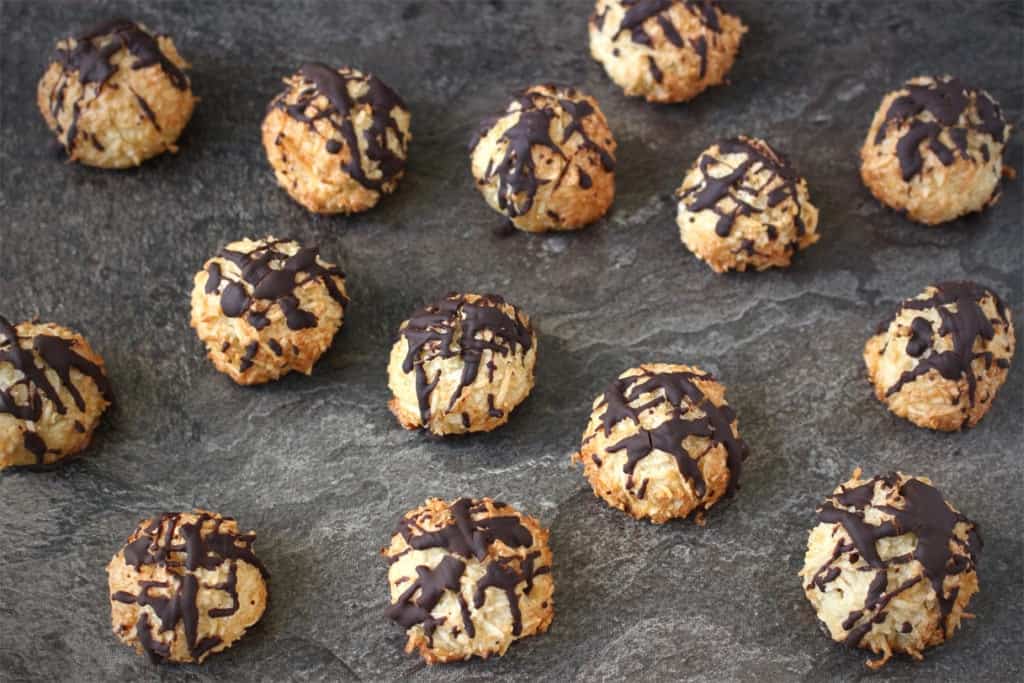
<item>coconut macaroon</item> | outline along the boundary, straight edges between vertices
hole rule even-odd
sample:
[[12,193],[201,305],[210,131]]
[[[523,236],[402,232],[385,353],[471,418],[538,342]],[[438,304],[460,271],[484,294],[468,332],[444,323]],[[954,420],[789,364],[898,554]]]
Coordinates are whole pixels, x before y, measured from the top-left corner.
[[1011,131],[997,103],[987,92],[970,87],[949,75],[940,77],[921,77],[910,80],[901,88],[886,95],[873,120],[861,151],[861,175],[864,183],[879,201],[920,223],[936,225],[985,208],[997,201],[999,181],[1003,173],[1003,152]]
[[37,86],[37,102],[44,119],[66,151],[69,159],[94,167],[123,168],[135,166],[166,151],[177,152],[176,142],[191,117],[197,99],[193,96],[189,79],[184,72],[188,64],[178,53],[172,40],[168,36],[152,34],[146,27],[125,19],[115,19],[58,42],[54,58]]
[[347,298],[344,275],[336,266],[320,257],[318,247],[269,236],[262,239],[246,239],[228,244],[195,275],[191,301],[191,324],[208,349],[208,355],[216,368],[240,384],[257,384],[275,380],[292,371],[311,374],[313,365],[330,346],[343,321]]
[[102,415],[113,399],[103,360],[81,335],[67,328],[51,323],[25,322],[13,325],[0,315],[0,469],[19,466],[38,467],[52,465],[85,449],[89,444]]
[[677,222],[684,245],[717,272],[790,266],[792,255],[818,241],[818,210],[811,202],[806,182],[795,170],[787,158],[777,152],[763,140],[741,136],[716,143],[703,152],[687,174],[678,190]]
[[262,125],[262,140],[267,157],[279,184],[297,202],[313,213],[328,214],[362,212],[376,205],[383,195],[394,192],[405,170],[410,134],[410,113],[401,98],[379,78],[348,67],[334,69],[321,63],[305,63],[296,74],[284,79],[286,87],[270,104]]
[[146,655],[152,662],[201,663],[210,655],[227,649],[261,618],[267,605],[267,571],[254,554],[255,533],[241,533],[234,519],[202,510],[167,514],[140,522],[123,547],[112,559],[107,568],[113,632],[125,644]]
[[448,502],[434,498],[401,517],[389,546],[381,551],[389,563],[388,578],[391,603],[385,614],[403,627],[408,635],[406,652],[418,651],[428,664],[502,655],[514,641],[547,631],[552,620],[554,583],[551,573],[552,554],[548,544],[548,531],[532,518],[503,503],[486,498],[478,499],[461,498]]
[[917,297],[902,302],[891,318],[881,323],[876,334],[868,340],[864,350],[864,360],[877,397],[894,413],[919,426],[937,430],[952,431],[976,425],[988,411],[1007,376],[1015,348],[1015,335],[1010,311],[994,292],[973,282],[943,282],[929,287]]
[[837,642],[871,651],[882,656],[866,663],[872,670],[882,667],[894,653],[907,653],[920,661],[925,650],[952,638],[962,618],[973,616],[965,611],[972,596],[979,590],[976,564],[982,543],[975,524],[958,512],[927,479],[897,472],[864,480],[858,468],[851,479],[838,487],[817,510],[818,523],[810,533],[801,577],[806,596],[816,611],[823,632]]
[[490,431],[506,423],[511,413],[529,394],[533,386],[537,344],[536,337],[527,314],[495,294],[450,294],[440,301],[417,310],[401,325],[398,338],[392,348],[388,369],[389,386],[394,396],[388,406],[405,429],[423,428],[438,436],[470,432]]
[[484,121],[470,145],[471,171],[478,188],[490,206],[507,217],[516,228],[529,232],[572,230],[581,228],[603,216],[613,201],[615,190],[614,176],[616,143],[606,120],[595,99],[575,88],[546,84],[530,87],[512,101],[503,113]]
[[598,0],[589,22],[590,51],[593,58],[602,64],[609,77],[629,96],[641,96],[650,102],[672,103],[690,100],[709,87],[723,83],[736,58],[742,38],[747,29],[739,18],[726,12],[713,0]]
[[572,461],[583,464],[584,473],[595,494],[610,505],[639,519],[646,519],[659,524],[674,518],[684,518],[693,513],[698,523],[704,524],[704,513],[722,498],[735,492],[748,448],[740,437],[735,413],[725,400],[725,387],[708,374],[693,366],[666,364],[646,364],[625,371],[595,400],[579,452],[572,455]]

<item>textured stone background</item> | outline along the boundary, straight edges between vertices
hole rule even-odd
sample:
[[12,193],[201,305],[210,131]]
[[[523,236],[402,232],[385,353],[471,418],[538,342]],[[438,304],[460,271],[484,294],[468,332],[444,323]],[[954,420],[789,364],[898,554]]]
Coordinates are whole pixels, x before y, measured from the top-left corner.
[[[915,226],[877,205],[858,181],[855,154],[884,90],[920,73],[949,71],[993,92],[1019,131],[1024,107],[1021,2],[734,2],[751,28],[732,81],[685,106],[656,107],[623,98],[587,54],[585,21],[591,1],[396,1],[271,3],[64,3],[4,0],[0,6],[0,312],[15,319],[36,315],[76,327],[104,354],[119,399],[88,456],[53,473],[0,476],[0,680],[140,680],[557,679],[821,680],[866,678],[863,653],[847,651],[820,635],[796,577],[816,502],[858,464],[871,473],[897,468],[930,476],[985,532],[976,619],[920,665],[899,658],[874,679],[1019,679],[1022,667],[1021,425],[1024,373],[1015,365],[989,417],[967,434],[933,434],[894,418],[871,396],[860,358],[863,341],[896,301],[939,279],[972,277],[996,288],[1023,321],[1021,181],[1009,182],[996,209],[938,230]],[[556,617],[550,634],[515,645],[503,659],[428,669],[402,651],[403,633],[381,615],[386,601],[385,566],[377,554],[399,515],[428,496],[500,496],[550,525],[556,562]],[[685,521],[656,528],[604,507],[569,464],[593,396],[621,369],[649,359],[696,363],[721,375],[752,451],[738,498],[712,512],[704,529]],[[262,623],[237,646],[200,667],[150,667],[110,635],[104,565],[139,519],[155,512],[194,506],[223,510],[259,532],[258,550],[272,573],[272,604]],[[33,96],[54,41],[68,31],[123,12],[175,36],[202,100],[178,153],[129,172],[106,172],[62,164],[54,155]],[[188,325],[189,280],[207,256],[232,238],[269,232],[314,240],[347,270],[353,302],[344,329],[310,378],[295,376],[262,388],[241,389],[213,370]],[[414,115],[411,167],[397,194],[368,214],[349,218],[313,218],[276,188],[259,143],[260,116],[283,76],[311,58],[373,70],[405,96]],[[537,388],[508,426],[492,434],[439,442],[400,429],[385,408],[387,352],[398,323],[416,306],[451,289],[498,291],[533,314],[541,335]],[[465,145],[478,119],[502,107],[513,88],[548,79],[575,83],[598,97],[619,142],[618,195],[610,217],[574,236],[498,236],[501,219],[487,208],[470,182]],[[671,194],[689,163],[713,138],[738,132],[766,136],[794,159],[821,210],[823,238],[786,272],[716,276],[679,245]],[[1009,163],[1022,168],[1021,133],[1011,143]]]

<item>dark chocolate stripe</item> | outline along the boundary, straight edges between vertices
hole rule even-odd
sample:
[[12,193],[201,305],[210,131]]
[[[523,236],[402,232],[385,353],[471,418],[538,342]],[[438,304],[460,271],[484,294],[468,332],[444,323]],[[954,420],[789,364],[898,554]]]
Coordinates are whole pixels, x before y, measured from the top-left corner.
[[[408,348],[402,367],[404,373],[416,372],[416,387],[422,423],[427,425],[430,415],[430,397],[438,380],[429,381],[423,366],[425,360],[435,357],[448,358],[458,355],[463,360],[463,369],[459,384],[451,396],[448,409],[452,408],[461,395],[463,389],[473,383],[479,372],[484,351],[506,356],[518,347],[525,352],[533,345],[532,329],[520,320],[517,308],[509,315],[499,307],[506,303],[500,296],[492,294],[482,295],[480,299],[470,302],[465,295],[452,294],[438,303],[416,310],[400,333],[407,340]],[[482,339],[484,330],[490,332],[490,339]]]
[[[326,121],[341,139],[329,138],[325,140],[326,151],[338,155],[343,145],[349,150],[345,160],[341,162],[342,169],[362,186],[371,190],[382,191],[385,185],[404,171],[405,159],[391,150],[388,144],[389,132],[397,139],[403,149],[408,142],[392,113],[394,109],[406,110],[406,106],[399,96],[377,77],[345,68],[337,70],[320,63],[307,63],[302,65],[299,72],[305,86],[290,103],[291,89],[284,91],[270,104],[297,121],[308,124],[310,130],[317,133],[316,122]],[[361,147],[353,119],[357,112],[369,110],[370,126],[363,133]],[[370,177],[364,169],[363,155],[375,165],[379,173],[378,177]],[[357,83],[366,91],[354,98],[349,91],[349,83]]]
[[[925,85],[905,84],[906,93],[893,100],[875,137],[874,144],[880,145],[891,132],[910,122],[897,142],[896,151],[904,181],[909,181],[921,172],[924,162],[921,151],[923,143],[946,167],[955,161],[954,151],[958,151],[962,159],[971,159],[966,150],[968,129],[991,136],[995,142],[1003,142],[1006,122],[998,106],[986,93],[967,86],[957,78],[936,78],[933,83]],[[946,131],[956,148],[952,150],[939,136]],[[966,115],[973,101],[978,117],[978,121]],[[922,120],[921,115],[927,112],[934,120]],[[988,162],[988,150],[986,145],[981,153]]]
[[[237,586],[237,562],[245,562],[258,569],[264,578],[270,575],[251,549],[255,536],[222,530],[223,523],[231,518],[218,518],[206,513],[199,513],[196,522],[182,523],[182,515],[175,513],[165,513],[136,532],[137,538],[124,546],[123,553],[125,563],[139,571],[143,566],[163,566],[176,569],[172,582],[140,581],[140,591],[136,594],[120,591],[110,596],[113,601],[152,608],[159,622],[151,624],[145,611],[140,611],[137,633],[141,645],[152,661],[161,661],[170,656],[170,648],[151,637],[151,625],[161,633],[172,631],[181,623],[190,655],[197,660],[222,642],[219,636],[198,638],[199,611],[198,598],[200,585],[194,572],[200,569],[215,570],[225,562],[230,563],[228,576],[225,581],[209,587],[229,593],[231,607],[209,609],[208,614],[211,618],[229,617],[239,609]],[[182,541],[173,541],[176,534]]]
[[[639,425],[639,414],[664,402],[672,407],[672,416],[652,430],[642,429],[635,435],[627,437],[608,447],[608,452],[627,451],[627,460],[622,469],[629,475],[629,486],[633,484],[632,475],[638,463],[656,449],[673,455],[681,474],[693,482],[697,495],[702,497],[706,492],[706,485],[698,463],[683,446],[683,441],[690,436],[707,438],[712,446],[721,444],[727,452],[727,466],[730,473],[726,495],[732,495],[738,487],[743,462],[749,453],[745,442],[734,433],[732,425],[736,417],[734,412],[728,405],[716,406],[700,389],[694,380],[712,380],[712,376],[688,371],[658,373],[644,370],[643,374],[617,379],[606,389],[600,405],[605,408],[601,418],[605,434],[609,436],[614,425],[623,420],[628,419]],[[630,404],[643,395],[657,391],[659,396],[646,404],[635,408]],[[683,418],[690,405],[704,413],[703,417],[692,419]]]

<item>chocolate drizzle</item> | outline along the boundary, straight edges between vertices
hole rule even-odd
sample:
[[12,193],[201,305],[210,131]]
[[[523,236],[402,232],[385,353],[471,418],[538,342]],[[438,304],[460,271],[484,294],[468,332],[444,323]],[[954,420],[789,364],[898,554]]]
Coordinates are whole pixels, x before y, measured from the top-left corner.
[[[851,551],[856,547],[852,544],[847,544],[840,541],[837,544],[828,562],[818,569],[812,577],[807,586],[808,589],[815,585],[819,590],[825,590],[825,585],[835,580],[841,574],[841,570],[837,567],[831,566],[842,554]],[[851,562],[857,561],[851,556]]]
[[652,79],[656,82],[660,83],[663,79],[663,73],[657,65],[653,55],[648,55],[648,66]]
[[911,322],[911,337],[907,344],[906,348],[907,354],[915,358],[919,357],[928,349],[932,347],[933,341],[933,330],[930,322],[926,318],[918,317]]
[[[389,135],[393,136],[404,151],[408,142],[407,137],[393,116],[394,109],[406,110],[406,106],[400,97],[377,77],[347,68],[337,70],[320,63],[307,63],[302,65],[297,77],[302,79],[302,86],[295,98],[290,97],[292,90],[285,90],[271,104],[295,120],[307,124],[311,132],[323,135],[317,128],[317,122],[326,122],[337,137],[325,136],[325,149],[330,154],[340,154],[343,142],[348,152],[340,163],[343,170],[366,189],[380,192],[405,170],[405,158],[388,147]],[[356,118],[369,111],[370,124],[360,138],[355,127]],[[355,84],[366,91],[356,97],[350,94],[349,84]],[[364,168],[376,168],[377,172],[370,176]],[[364,166],[363,156],[370,162]]]
[[439,375],[429,380],[423,364],[430,359],[460,357],[464,363],[459,385],[452,394],[447,409],[452,410],[464,390],[476,380],[485,351],[505,356],[516,351],[517,346],[525,354],[533,345],[532,327],[522,321],[516,308],[510,315],[500,307],[506,303],[502,297],[492,294],[485,294],[471,301],[466,295],[450,294],[439,303],[416,310],[399,333],[407,340],[408,348],[402,367],[404,373],[415,372],[421,422],[426,426],[430,417],[430,397],[439,380]]
[[691,40],[691,45],[699,57],[700,59],[700,65],[699,78],[703,79],[706,76],[708,60],[708,47],[706,38],[703,36]]
[[[349,302],[337,280],[344,280],[344,274],[334,265],[323,265],[318,261],[319,249],[313,246],[302,246],[290,256],[286,248],[294,244],[293,240],[268,238],[247,251],[238,251],[228,248],[221,250],[216,256],[235,265],[241,275],[228,272],[217,262],[210,262],[206,268],[208,278],[204,290],[208,295],[219,295],[221,310],[227,317],[236,318],[243,317],[257,331],[270,325],[268,313],[275,304],[281,310],[288,328],[294,331],[316,327],[319,319],[311,312],[302,310],[295,291],[313,281],[321,282],[330,296],[343,307]],[[243,373],[250,368],[259,349],[258,342],[251,342],[239,367]],[[273,345],[268,344],[275,355],[281,356],[282,348],[276,339]]]
[[[35,335],[31,340],[32,351],[22,348],[16,328],[4,317],[0,315],[0,363],[10,363],[22,377],[8,386],[0,388],[0,414],[10,414],[14,419],[35,423],[43,417],[43,400],[48,401],[59,415],[67,415],[67,408],[59,393],[59,386],[65,389],[79,411],[85,411],[86,403],[77,386],[72,382],[71,371],[74,370],[91,379],[104,398],[111,403],[113,399],[111,388],[102,368],[75,351],[75,340],[46,334]],[[47,445],[35,430],[26,425],[23,437],[24,446],[35,456],[39,465],[44,462]],[[61,383],[55,387],[46,374],[46,369],[53,370]]]
[[[420,623],[431,647],[434,630],[445,621],[430,615],[447,590],[455,592],[459,602],[463,631],[472,639],[476,633],[468,603],[462,593],[461,582],[467,563],[454,556],[469,560],[473,558],[486,564],[485,574],[477,581],[473,594],[473,606],[478,610],[485,604],[487,588],[497,588],[506,594],[513,623],[513,635],[518,636],[522,631],[522,619],[517,588],[523,583],[523,595],[532,592],[534,577],[550,572],[550,566],[536,567],[540,552],[531,552],[523,558],[512,558],[496,555],[489,550],[496,541],[511,549],[530,548],[534,542],[533,536],[516,515],[492,515],[485,501],[460,498],[449,505],[450,519],[445,526],[433,531],[423,530],[417,517],[410,514],[400,520],[396,530],[414,550],[441,548],[449,553],[433,568],[422,565],[416,567],[417,579],[386,609],[386,615],[407,629]],[[492,501],[492,508],[504,508],[504,504]]]
[[[633,474],[639,461],[657,450],[673,455],[681,474],[692,482],[697,495],[703,498],[708,491],[698,461],[718,444],[725,448],[730,475],[725,495],[732,495],[737,489],[743,462],[748,454],[747,444],[734,433],[732,425],[736,418],[735,413],[728,405],[717,406],[702,391],[694,380],[714,380],[711,375],[688,371],[657,372],[644,369],[645,373],[617,379],[607,388],[599,405],[606,409],[601,417],[604,434],[608,437],[617,423],[627,419],[640,426],[639,416],[645,411],[664,404],[671,406],[671,416],[652,430],[643,428],[635,435],[624,438],[606,449],[610,452],[626,451],[627,459],[622,469],[628,476],[627,488],[634,487]],[[682,443],[691,436],[709,439],[708,447],[695,460]],[[654,398],[636,408],[631,405],[642,396],[654,392]],[[692,418],[684,417],[691,411],[702,411],[704,416]],[[641,486],[646,494],[646,485]]]
[[[972,361],[981,357],[989,368],[994,358],[990,350],[975,351],[975,345],[980,341],[984,347],[995,338],[994,322],[1009,326],[1009,320],[1005,305],[994,292],[973,282],[959,281],[939,283],[933,286],[934,292],[925,298],[905,300],[893,317],[879,326],[880,331],[885,332],[896,317],[906,310],[920,311],[934,309],[938,311],[941,321],[937,330],[933,330],[932,323],[922,317],[915,317],[911,324],[911,335],[907,345],[907,354],[919,360],[913,368],[903,373],[895,384],[887,389],[886,397],[898,392],[908,383],[934,370],[946,379],[956,381],[962,377],[967,380],[969,405],[974,407],[976,399],[977,379]],[[991,297],[997,310],[998,319],[990,320],[980,303],[987,297]],[[937,351],[934,345],[936,337],[950,335],[953,346],[952,350]]]
[[[407,629],[417,624],[422,624],[425,634],[432,646],[432,636],[437,626],[443,623],[443,618],[437,620],[430,614],[443,596],[446,590],[460,592],[460,581],[465,569],[465,562],[451,556],[445,556],[434,570],[422,564],[416,568],[418,578],[402,594],[395,603],[389,606],[385,612],[386,616],[399,623],[403,628]],[[468,634],[474,628],[467,608],[463,611],[464,628]]]
[[[848,632],[845,642],[850,647],[857,646],[875,623],[883,623],[887,614],[885,609],[893,598],[925,579],[929,582],[938,602],[943,628],[949,628],[948,620],[958,593],[956,588],[947,593],[943,585],[946,577],[974,570],[982,543],[975,524],[948,506],[939,490],[922,481],[893,472],[870,480],[853,488],[843,488],[818,507],[817,518],[821,523],[842,525],[850,543],[840,541],[830,560],[815,575],[807,586],[825,590],[824,584],[839,575],[831,565],[843,555],[849,553],[850,564],[862,563],[876,572],[867,592],[863,608],[850,613],[841,626]],[[916,541],[913,552],[883,560],[880,556],[877,544],[882,539],[899,537],[905,534],[914,534]],[[919,563],[922,573],[889,589],[889,570],[911,562]],[[866,521],[869,508],[879,511],[891,518],[876,524]],[[894,492],[902,502],[902,507],[886,504],[875,504],[874,500],[889,499]],[[962,539],[954,533],[960,523],[968,525],[966,538]]]
[[684,45],[684,41],[670,20],[662,14],[658,14],[656,18],[658,24],[667,40],[676,47],[681,47]]
[[[157,66],[166,74],[174,88],[184,91],[189,88],[188,78],[162,51],[156,38],[134,22],[121,18],[108,21],[74,37],[74,45],[57,49],[55,59],[62,69],[59,81],[49,96],[49,108],[55,122],[58,136],[65,132],[59,121],[59,114],[65,105],[66,86],[69,75],[75,72],[82,87],[93,83],[96,87],[91,99],[85,100],[84,94],[72,104],[73,116],[62,142],[70,155],[76,143],[78,121],[82,111],[97,98],[110,78],[117,72],[119,66],[112,63],[112,58],[124,48],[135,58],[130,67],[134,70]],[[138,93],[134,93],[144,115],[159,129],[152,109]],[[100,149],[98,142],[93,137],[93,143]]]
[[[969,130],[989,135],[998,144],[1004,141],[1006,123],[998,105],[985,92],[968,87],[957,78],[939,77],[932,83],[924,85],[908,83],[903,86],[907,92],[893,100],[875,137],[874,144],[879,146],[891,131],[910,123],[897,142],[896,150],[905,183],[921,172],[924,164],[920,146],[925,143],[943,165],[950,166],[958,155],[967,161],[972,158],[968,152],[967,137]],[[947,132],[953,147],[939,138],[942,132]],[[977,115],[977,121],[969,114],[972,101]],[[982,153],[985,161],[989,160],[986,146]],[[921,117],[926,113],[931,116],[927,120]]]
[[485,512],[487,508],[482,502],[461,497],[450,505],[451,524],[433,532],[424,532],[416,527],[410,518],[402,518],[396,531],[403,536],[412,548],[419,550],[441,548],[466,558],[473,557],[481,561],[486,559],[490,545],[499,540],[510,548],[528,547],[533,544],[533,538],[528,529],[520,523],[519,517],[514,515],[474,518],[475,513]]
[[[562,88],[549,84],[528,89],[516,98],[509,107],[506,115],[518,115],[516,123],[507,129],[498,140],[498,144],[504,144],[504,154],[499,162],[490,161],[483,175],[484,182],[496,176],[498,180],[497,199],[500,209],[512,218],[527,214],[531,210],[539,186],[552,181],[557,188],[563,181],[572,160],[563,153],[562,149],[576,133],[581,137],[580,148],[596,154],[604,170],[611,172],[615,167],[615,160],[607,140],[600,144],[587,135],[582,122],[589,116],[600,116],[596,108],[579,93],[574,88]],[[565,162],[561,173],[555,181],[538,179],[533,155],[533,147],[544,147]],[[501,117],[485,120],[469,146],[472,153],[480,141]],[[551,137],[552,121],[567,115],[569,120],[563,128],[561,138],[557,141]],[[580,188],[587,189],[592,186],[590,177],[577,166]]]
[[[495,399],[493,394],[488,394],[488,416],[495,418],[500,418],[504,416],[504,411],[500,410],[495,407]],[[491,377],[489,381],[493,381],[493,369],[490,373]]]
[[[136,92],[133,89],[132,92],[140,109],[145,117],[154,127],[158,131],[162,130],[156,118],[156,116],[146,100]],[[95,138],[93,138],[94,144],[97,144]]]
[[[755,199],[762,193],[768,193],[764,203],[769,209],[791,199],[796,209],[794,220],[798,236],[806,235],[806,227],[802,217],[802,206],[799,193],[801,179],[787,159],[761,140],[742,136],[717,142],[718,153],[714,155],[708,152],[703,153],[695,166],[703,178],[690,188],[680,190],[678,196],[690,212],[710,210],[718,216],[715,231],[719,237],[728,237],[738,216],[750,216],[763,212],[762,203]],[[746,158],[724,175],[713,176],[710,169],[727,165],[721,158],[727,155],[741,155]],[[757,184],[756,175],[767,172],[766,178]]]
[[533,578],[538,574],[547,573],[550,568],[546,567],[534,570],[532,559],[523,560],[518,571],[510,565],[508,560],[501,558],[495,560],[488,565],[484,576],[478,581],[474,594],[474,607],[480,609],[486,603],[486,589],[494,587],[505,593],[513,621],[512,635],[519,636],[522,632],[522,617],[516,590],[519,584],[525,580],[524,594],[528,594],[532,587]]
[[[223,618],[235,614],[240,606],[237,588],[238,562],[244,562],[256,568],[266,580],[270,576],[251,548],[256,536],[222,529],[223,525],[232,519],[199,512],[195,521],[185,521],[180,513],[165,513],[135,533],[136,538],[123,547],[124,562],[139,572],[143,566],[164,567],[172,577],[169,581],[140,581],[137,595],[119,590],[110,596],[113,601],[150,608],[160,623],[152,625],[149,612],[140,609],[136,632],[140,643],[151,660],[157,662],[169,658],[171,648],[153,637],[151,627],[155,625],[159,633],[174,631],[178,623],[182,624],[188,650],[192,658],[198,660],[222,642],[220,636],[198,637],[200,610],[197,600],[201,588],[224,591],[231,599],[231,607],[211,608],[206,614],[211,618]],[[226,562],[230,563],[228,577],[223,583],[202,585],[195,573],[198,569],[215,570]],[[175,543],[176,534],[181,540]]]
[[[624,33],[628,32],[632,42],[649,47],[653,47],[651,37],[645,25],[650,19],[654,19],[666,41],[676,48],[690,47],[700,60],[699,78],[703,79],[707,75],[708,57],[708,39],[715,40],[715,34],[720,34],[722,30],[718,13],[723,11],[714,0],[620,0],[621,4],[626,10],[618,27],[611,39],[615,41]],[[698,19],[701,26],[702,34],[695,37],[684,38],[679,32],[668,13],[675,6],[680,6]],[[648,54],[648,68],[654,81],[660,83],[663,79],[663,73],[655,62],[654,54]],[[604,23],[604,15],[595,16],[595,26],[601,31]]]
[[612,40],[616,39],[624,32],[629,32],[632,42],[651,47],[651,39],[643,25],[650,19],[655,18],[666,39],[676,47],[682,47],[683,42],[670,19],[665,13],[674,6],[680,6],[699,19],[704,28],[718,34],[721,30],[718,14],[718,4],[713,0],[618,0],[625,7],[626,11]]

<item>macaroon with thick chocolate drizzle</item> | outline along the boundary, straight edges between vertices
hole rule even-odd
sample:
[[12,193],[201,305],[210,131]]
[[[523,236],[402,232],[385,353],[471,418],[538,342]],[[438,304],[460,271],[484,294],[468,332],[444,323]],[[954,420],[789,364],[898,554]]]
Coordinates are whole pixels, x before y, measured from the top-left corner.
[[683,245],[717,272],[789,266],[795,253],[818,241],[818,210],[811,202],[806,181],[798,174],[789,160],[761,139],[740,136],[715,143],[701,154],[685,177],[678,191],[677,223]]
[[1001,176],[1013,172],[1003,166],[1003,155],[1011,130],[996,101],[985,91],[968,86],[955,77],[948,76],[915,78],[885,96],[873,120],[861,150],[861,176],[865,184],[878,200],[917,222],[934,225],[950,221],[969,213],[983,210],[997,201]]
[[241,533],[233,518],[201,510],[192,512],[168,513],[140,522],[123,547],[112,559],[107,568],[113,632],[120,640],[154,662],[201,663],[209,656],[227,649],[261,619],[267,604],[269,574],[254,552],[255,533]]
[[851,479],[837,487],[817,510],[817,524],[809,535],[803,569],[799,572],[806,597],[814,608],[824,634],[848,647],[867,649],[881,657],[866,662],[871,669],[879,669],[896,653],[906,653],[920,661],[925,650],[952,638],[962,619],[971,616],[965,609],[979,587],[976,566],[982,542],[976,525],[955,509],[929,479],[895,472],[866,480],[858,468]]
[[191,322],[216,368],[240,384],[257,384],[275,380],[292,371],[311,374],[313,366],[330,345],[343,323],[345,307],[348,302],[344,275],[337,266],[321,258],[318,247],[269,236],[262,239],[245,239],[228,244],[195,275],[191,301]]
[[1007,376],[1015,349],[1015,336],[1010,309],[992,290],[972,282],[955,281],[933,284],[915,298],[903,301],[890,318],[882,322],[864,347],[864,359],[876,396],[895,414],[919,426],[937,430],[952,431],[976,425],[988,411]]
[[58,42],[52,61],[38,84],[37,103],[45,120],[72,161],[103,168],[123,168],[135,166],[166,151],[177,152],[176,142],[191,117],[197,98],[193,96],[189,79],[185,72],[189,65],[178,53],[173,42],[168,36],[151,33],[146,27],[126,19],[114,19]]
[[537,348],[536,336],[526,313],[495,294],[452,293],[437,302],[418,309],[401,326],[391,352],[388,370],[389,386],[394,396],[388,406],[405,429],[424,429],[438,436],[492,430],[506,423],[511,413],[528,395],[533,387]]
[[638,519],[648,519],[657,524],[694,514],[697,522],[703,524],[706,510],[736,491],[748,447],[740,437],[736,415],[725,399],[725,387],[710,374],[692,366],[668,364],[646,364],[625,371],[595,399],[580,449],[571,460],[584,466],[584,474],[596,495],[610,505]]
[[287,88],[270,102],[262,127],[262,141],[269,162],[281,187],[296,201],[314,213],[326,214],[362,212],[376,205],[382,196],[394,192],[405,170],[409,143],[411,139],[409,111],[399,95],[377,77],[349,67],[333,68],[320,63],[306,63],[294,74],[283,80]]
[[575,230],[594,222],[606,213],[613,201],[615,190],[614,172],[616,143],[606,120],[595,99],[576,88],[549,84],[531,86],[514,98],[503,113],[483,121],[470,144],[471,170],[478,189],[492,208],[505,216],[516,228],[529,232]]
[[553,617],[552,553],[548,545],[548,533],[537,520],[504,503],[487,498],[446,501],[434,498],[403,516],[382,555],[387,559],[391,603],[385,613],[407,632],[406,652],[419,651],[426,663],[449,662],[478,657],[502,656],[514,641],[547,631]]
[[0,315],[0,470],[9,467],[41,468],[53,465],[84,450],[89,444],[102,415],[113,399],[103,360],[80,334],[56,324],[27,321],[14,325]]
[[629,96],[642,96],[649,102],[672,103],[690,100],[709,87],[724,83],[739,51],[741,40],[747,29],[739,18],[723,10],[716,0],[598,0],[589,21],[590,51],[593,58],[602,64],[609,77]]

